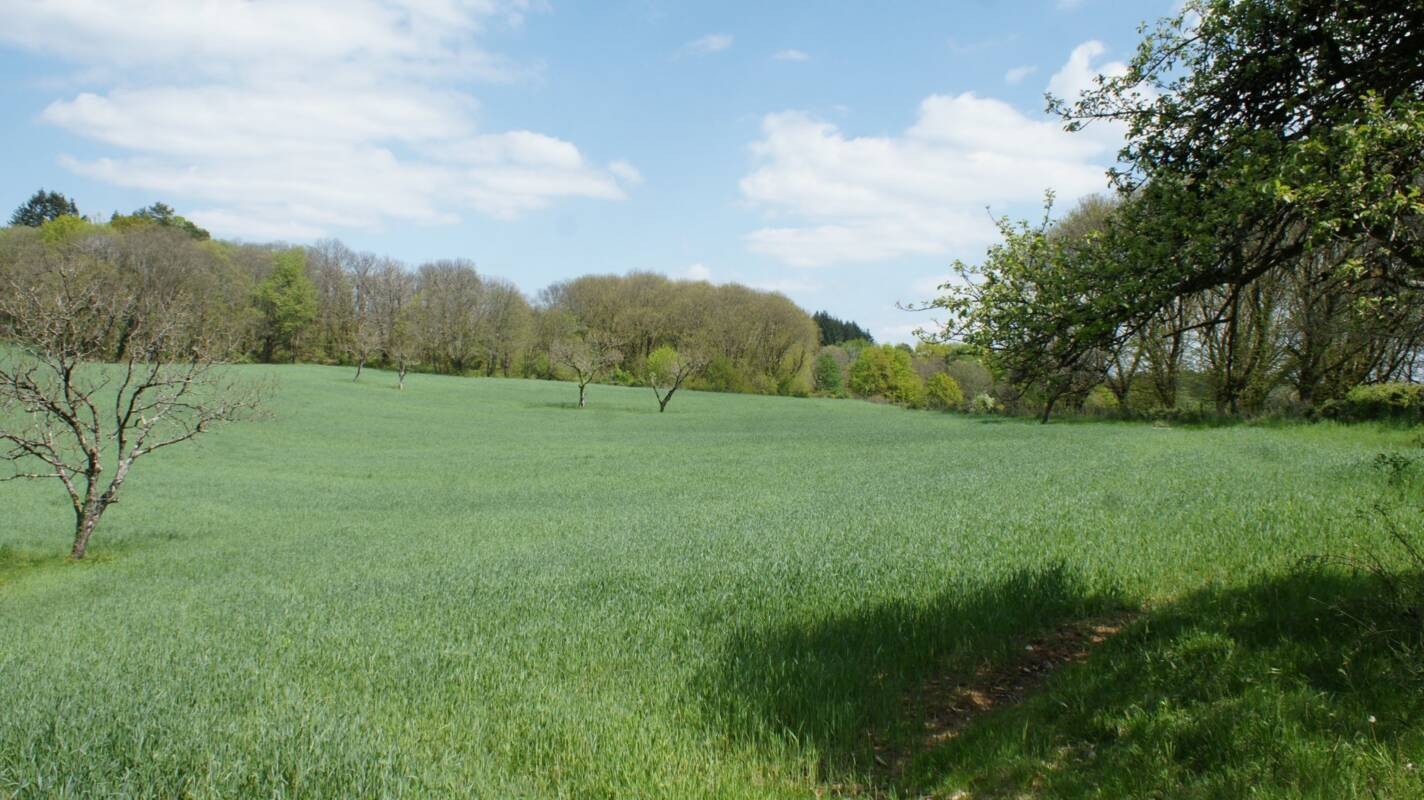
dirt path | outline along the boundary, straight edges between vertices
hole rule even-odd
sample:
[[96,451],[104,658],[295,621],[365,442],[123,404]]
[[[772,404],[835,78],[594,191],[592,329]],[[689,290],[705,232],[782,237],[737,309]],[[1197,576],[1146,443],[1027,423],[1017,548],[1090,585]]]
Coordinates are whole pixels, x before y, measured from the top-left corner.
[[[909,746],[894,746],[872,738],[876,762],[882,773],[881,786],[896,786],[913,758],[957,736],[983,714],[1021,702],[1037,692],[1053,673],[1064,666],[1085,660],[1093,650],[1120,632],[1136,618],[1137,614],[1126,612],[1105,617],[1069,623],[1027,642],[1019,656],[998,667],[982,667],[966,680],[962,674],[948,674],[932,677],[905,698],[906,716],[924,718],[924,732]],[[887,789],[861,786],[836,785],[828,787],[827,797],[888,797]]]

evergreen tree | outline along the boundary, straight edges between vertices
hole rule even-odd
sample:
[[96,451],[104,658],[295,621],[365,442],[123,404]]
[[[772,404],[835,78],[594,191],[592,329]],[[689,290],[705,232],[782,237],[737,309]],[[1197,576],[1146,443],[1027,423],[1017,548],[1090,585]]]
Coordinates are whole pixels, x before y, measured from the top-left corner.
[[869,332],[852,321],[838,319],[823,311],[817,311],[812,317],[820,331],[822,345],[833,345],[852,340],[861,339],[873,343],[873,338]]
[[41,188],[27,201],[15,210],[10,220],[11,225],[16,226],[39,227],[45,223],[63,216],[79,216],[77,205],[71,200],[58,192],[49,192]]

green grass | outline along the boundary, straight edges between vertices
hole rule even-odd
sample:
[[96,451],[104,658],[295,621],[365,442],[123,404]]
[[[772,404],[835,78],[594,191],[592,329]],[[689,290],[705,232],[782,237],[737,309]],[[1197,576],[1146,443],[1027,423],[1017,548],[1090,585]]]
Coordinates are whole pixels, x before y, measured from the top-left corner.
[[[156,796],[811,797],[828,786],[858,784],[890,795],[919,793],[1214,796],[1247,788],[1269,797],[1422,792],[1409,761],[1423,761],[1420,692],[1384,647],[1340,614],[1372,594],[1367,580],[1338,569],[1302,574],[1299,558],[1381,541],[1364,510],[1384,487],[1373,454],[1414,448],[1409,431],[1332,425],[1178,430],[1126,424],[1048,425],[923,413],[857,402],[680,393],[661,416],[649,390],[591,386],[589,409],[574,410],[571,384],[413,376],[402,394],[378,371],[354,386],[346,369],[249,367],[279,380],[273,420],[228,428],[138,466],[121,503],[103,520],[86,563],[63,562],[71,521],[58,485],[0,484],[0,796]],[[1147,616],[1085,664],[1060,673],[1035,700],[987,717],[895,778],[876,768],[867,738],[912,742],[919,722],[901,700],[926,677],[1008,658],[1034,630],[1145,603]]]

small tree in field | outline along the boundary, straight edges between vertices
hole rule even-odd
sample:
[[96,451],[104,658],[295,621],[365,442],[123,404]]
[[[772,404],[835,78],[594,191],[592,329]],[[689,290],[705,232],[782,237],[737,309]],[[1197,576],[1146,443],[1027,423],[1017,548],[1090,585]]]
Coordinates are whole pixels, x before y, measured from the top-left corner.
[[652,352],[647,359],[647,379],[657,399],[660,413],[664,412],[673,395],[687,379],[701,372],[707,365],[708,359],[696,353],[683,353],[669,346],[662,346]]
[[[61,482],[76,514],[71,558],[82,559],[95,529],[107,509],[118,501],[134,463],[160,450],[193,439],[219,423],[244,418],[256,409],[264,393],[261,387],[242,387],[225,379],[215,368],[223,350],[192,328],[179,307],[158,306],[139,292],[107,279],[102,269],[87,269],[71,262],[50,266],[29,281],[12,280],[0,292],[0,441],[7,447],[0,457],[13,463],[14,472],[1,480],[50,478]],[[117,363],[99,363],[120,353]]]
[[623,353],[612,344],[611,338],[598,332],[586,331],[581,334],[557,340],[551,345],[551,356],[554,363],[567,368],[573,372],[579,389],[578,408],[586,407],[586,387],[609,369],[621,362]]

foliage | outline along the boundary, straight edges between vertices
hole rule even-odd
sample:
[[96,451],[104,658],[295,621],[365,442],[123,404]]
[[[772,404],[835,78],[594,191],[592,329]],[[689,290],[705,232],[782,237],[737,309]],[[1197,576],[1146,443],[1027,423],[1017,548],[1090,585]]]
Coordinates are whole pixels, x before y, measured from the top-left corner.
[[304,250],[292,248],[274,256],[272,274],[256,288],[256,306],[264,318],[263,347],[264,360],[271,361],[283,354],[293,362],[299,358],[302,339],[316,318],[317,312],[316,288],[306,273],[306,256]]
[[856,394],[866,397],[882,397],[893,402],[914,408],[924,404],[924,382],[911,367],[911,354],[905,349],[890,345],[868,346],[863,349],[849,371],[849,386]]
[[79,217],[79,211],[74,201],[57,192],[51,192],[40,189],[13,212],[9,224],[13,226],[39,227],[44,224],[66,216]]
[[844,383],[844,378],[841,367],[835,356],[830,353],[824,352],[816,358],[814,369],[814,378],[815,388],[818,392],[834,395],[842,390]]
[[980,393],[975,396],[971,404],[971,409],[974,413],[984,415],[998,413],[1001,409],[1001,405],[997,399],[988,393]]
[[129,215],[120,215],[116,212],[111,216],[110,225],[119,230],[144,225],[154,225],[176,229],[196,240],[203,241],[210,239],[210,233],[189,220],[177,214],[173,208],[161,202],[157,202],[149,206],[135,211]]
[[931,408],[935,408],[943,410],[958,410],[964,406],[965,398],[961,388],[955,380],[947,374],[941,372],[931,376],[926,383],[926,393],[928,404]]
[[708,362],[707,357],[696,351],[682,352],[665,345],[649,354],[646,361],[645,372],[647,383],[652,389],[657,399],[660,412],[664,412],[670,400],[683,383],[704,370]]
[[1089,415],[1098,416],[1111,416],[1122,412],[1122,405],[1118,398],[1107,386],[1100,385],[1090,390],[1083,402],[1083,411]]
[[817,327],[808,315],[784,296],[738,285],[672,280],[662,275],[635,272],[624,275],[590,275],[554,284],[541,293],[540,306],[565,314],[588,329],[602,332],[617,342],[624,355],[622,368],[641,375],[646,357],[660,347],[700,351],[710,362],[725,358],[713,375],[720,384],[761,393],[801,394],[811,390],[811,365],[817,350]]
[[1059,399],[1076,400],[1101,381],[1125,404],[1141,371],[1158,405],[1176,406],[1189,369],[1205,377],[1217,414],[1259,415],[1282,384],[1290,385],[1301,408],[1337,396],[1356,383],[1408,379],[1418,371],[1424,285],[1423,202],[1418,154],[1424,147],[1424,63],[1417,58],[1424,8],[1418,4],[1338,3],[1325,0],[1195,0],[1148,31],[1127,69],[1080,96],[1051,102],[1071,130],[1103,121],[1124,125],[1128,136],[1115,169],[1116,202],[1092,200],[1056,224],[1000,223],[1001,238],[976,270],[957,265],[972,284],[941,286],[947,294],[930,305],[950,310],[948,335],[989,349],[993,367],[1047,418]]
[[834,345],[853,340],[861,340],[868,343],[874,343],[872,335],[853,321],[843,320],[837,318],[824,311],[819,311],[811,315],[819,330],[821,345]]
[[1002,240],[992,245],[982,263],[974,267],[957,260],[954,268],[962,280],[940,286],[946,293],[930,304],[948,312],[951,320],[939,338],[961,340],[990,354],[990,360],[1014,385],[1034,389],[1044,395],[1043,418],[1045,422],[1059,400],[1083,395],[1102,378],[1100,353],[1079,347],[1083,337],[1095,338],[1109,322],[1079,313],[1082,278],[1105,256],[1097,238],[1077,239],[1053,235],[1050,227],[1051,195],[1045,201],[1043,221],[1038,225],[1001,219],[997,222]]
[[1352,389],[1342,398],[1324,403],[1318,412],[1323,418],[1351,421],[1374,420],[1395,420],[1419,423],[1424,423],[1424,384],[1387,383],[1383,384],[1359,386]]

